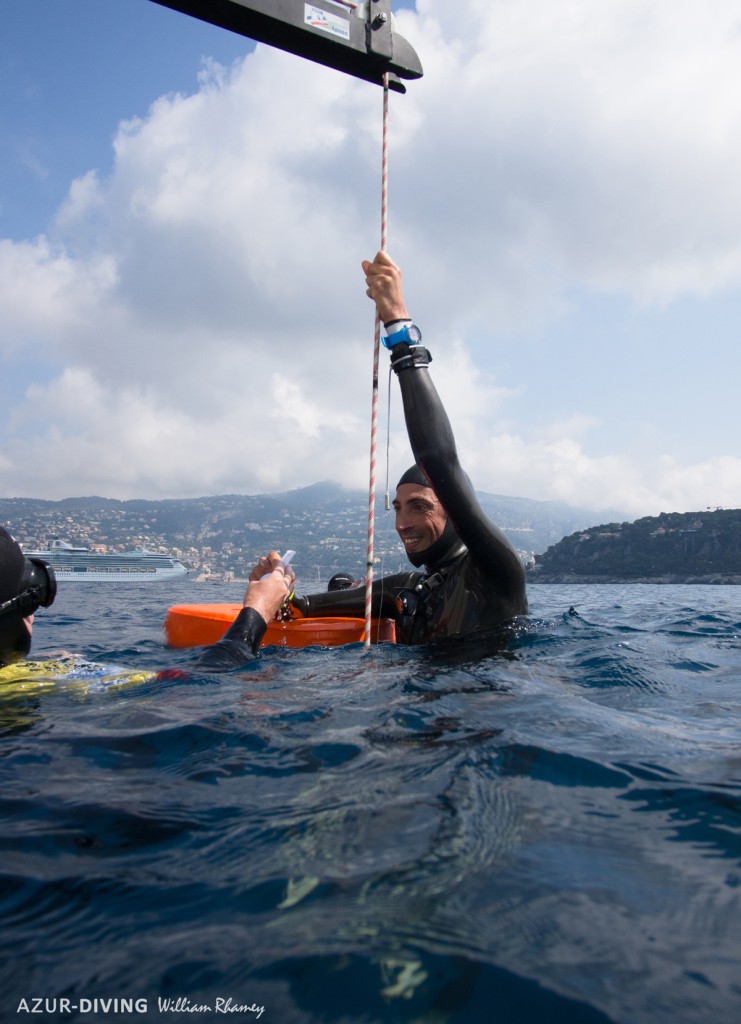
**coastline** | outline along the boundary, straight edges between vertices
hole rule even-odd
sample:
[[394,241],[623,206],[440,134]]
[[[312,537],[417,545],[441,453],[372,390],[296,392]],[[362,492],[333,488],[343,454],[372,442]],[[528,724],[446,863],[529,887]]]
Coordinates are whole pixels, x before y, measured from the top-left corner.
[[652,576],[623,576],[615,574],[591,575],[572,573],[544,574],[539,573],[527,573],[526,581],[527,585],[544,584],[580,584],[609,585],[638,584],[671,585],[741,585],[741,574],[731,574],[713,573],[701,575],[667,574]]

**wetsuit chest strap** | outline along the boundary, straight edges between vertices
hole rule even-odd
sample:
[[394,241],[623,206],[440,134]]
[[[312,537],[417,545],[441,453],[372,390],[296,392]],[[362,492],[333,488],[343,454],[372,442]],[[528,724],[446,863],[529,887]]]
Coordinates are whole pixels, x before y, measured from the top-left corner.
[[427,599],[431,593],[444,583],[450,571],[450,568],[444,568],[428,575],[422,575],[413,588],[399,592],[396,599],[397,609],[402,618],[408,622],[415,619],[418,614],[423,611],[427,603]]

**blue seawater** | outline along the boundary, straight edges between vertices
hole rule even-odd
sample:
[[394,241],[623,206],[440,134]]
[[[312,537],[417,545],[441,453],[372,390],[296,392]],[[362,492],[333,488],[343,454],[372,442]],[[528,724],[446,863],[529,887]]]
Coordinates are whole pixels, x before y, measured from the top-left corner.
[[741,1017],[741,591],[732,587],[533,586],[530,610],[506,654],[397,648],[270,649],[245,669],[214,677],[189,673],[190,653],[164,648],[161,625],[170,602],[237,600],[242,590],[185,583],[169,586],[64,586],[54,607],[36,617],[34,657],[44,659],[61,648],[100,666],[4,685],[0,695],[0,906],[3,954],[0,976],[0,1020],[84,1021],[261,1020],[278,1024],[405,1022],[417,1024],[731,1024]]

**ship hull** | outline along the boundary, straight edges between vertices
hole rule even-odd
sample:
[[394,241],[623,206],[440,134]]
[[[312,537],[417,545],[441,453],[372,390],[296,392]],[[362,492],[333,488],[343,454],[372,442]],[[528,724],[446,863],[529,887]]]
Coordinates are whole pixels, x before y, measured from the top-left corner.
[[58,567],[51,564],[58,582],[153,582],[171,579],[182,579],[188,575],[188,571],[183,567],[178,569],[135,567],[125,569],[112,567],[108,568],[82,567],[73,569]]
[[133,582],[157,582],[188,577],[188,570],[182,563],[167,555],[144,551],[134,551],[125,553],[101,554],[82,547],[74,547],[62,541],[53,541],[48,550],[24,551],[27,557],[40,559],[50,564],[58,582],[101,582],[110,583]]

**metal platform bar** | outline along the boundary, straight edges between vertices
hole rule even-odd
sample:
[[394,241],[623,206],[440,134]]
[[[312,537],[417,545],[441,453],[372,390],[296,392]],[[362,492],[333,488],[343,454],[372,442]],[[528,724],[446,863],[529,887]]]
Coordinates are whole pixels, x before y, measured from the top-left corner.
[[156,3],[258,41],[268,44],[381,86],[385,72],[389,74],[389,87],[403,93],[405,88],[400,79],[416,79],[423,75],[421,63],[410,43],[392,29],[391,0],[368,0],[356,3],[351,0],[315,0],[311,3],[300,0],[151,0]]

